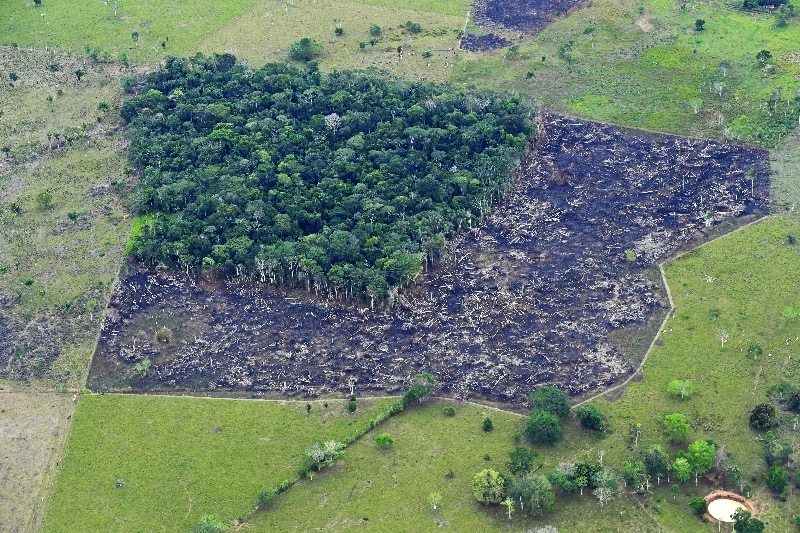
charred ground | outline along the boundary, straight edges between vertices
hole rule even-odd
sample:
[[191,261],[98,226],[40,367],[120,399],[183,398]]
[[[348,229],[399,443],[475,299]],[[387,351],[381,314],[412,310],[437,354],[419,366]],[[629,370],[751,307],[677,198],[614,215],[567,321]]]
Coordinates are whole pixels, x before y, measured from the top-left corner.
[[[433,371],[446,394],[508,402],[522,399],[534,386],[549,382],[576,394],[612,384],[632,371],[633,366],[608,339],[611,333],[623,327],[645,323],[663,309],[659,285],[646,275],[652,266],[724,219],[766,213],[768,198],[767,152],[738,146],[669,136],[632,134],[609,126],[544,114],[540,123],[537,145],[526,160],[517,187],[495,214],[452,246],[448,261],[427,273],[393,310],[372,311],[255,285],[244,280],[214,283],[166,271],[134,270],[118,286],[107,314],[89,380],[89,387],[146,389],[204,388],[314,395],[334,391],[395,391],[418,371]],[[132,368],[147,358],[153,363],[146,371]]]

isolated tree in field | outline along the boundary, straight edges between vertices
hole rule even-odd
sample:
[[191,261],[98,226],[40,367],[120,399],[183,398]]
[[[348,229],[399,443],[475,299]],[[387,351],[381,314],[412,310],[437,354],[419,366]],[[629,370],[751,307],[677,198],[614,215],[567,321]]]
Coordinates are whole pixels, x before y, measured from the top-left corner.
[[656,445],[647,452],[644,457],[644,462],[647,473],[656,480],[659,485],[662,477],[667,478],[669,471],[669,455],[660,446]]
[[712,468],[715,450],[715,446],[704,440],[698,440],[689,445],[688,450],[687,459],[691,467],[695,473],[695,485],[697,485],[699,475],[703,475]]
[[369,34],[373,37],[377,37],[381,36],[382,32],[382,28],[376,24],[372,24],[369,29]]
[[751,412],[749,419],[749,423],[755,430],[764,430],[777,425],[777,415],[775,407],[768,403],[760,403]]
[[691,474],[692,468],[688,460],[684,457],[677,457],[673,462],[671,466],[671,470],[675,479],[678,481],[686,481],[690,478]]
[[688,438],[690,430],[688,424],[684,415],[679,413],[676,413],[665,416],[662,421],[662,425],[665,435],[669,441],[678,444],[682,443]]
[[5,158],[10,158],[10,153],[12,149],[11,145],[9,144],[3,144],[1,148],[0,146],[0,151],[7,157]]
[[555,506],[555,493],[552,485],[548,479],[544,475],[529,474],[524,477],[512,480],[508,488],[508,496],[514,501],[520,503],[520,508],[530,516],[536,516],[553,510]]
[[9,77],[9,78],[12,83],[17,81],[19,78],[17,73],[13,71],[12,71],[8,73]]
[[412,381],[412,385],[404,395],[403,400],[404,405],[408,406],[411,402],[419,402],[430,393],[435,384],[435,379],[433,375],[429,373],[420,373],[415,376]]
[[704,29],[705,21],[706,20],[700,19],[696,19],[695,24],[695,30],[697,31],[701,31]]
[[524,431],[526,436],[532,443],[541,444],[553,444],[562,438],[562,431],[559,424],[558,418],[554,415],[541,409],[537,409],[532,412]]
[[692,508],[696,515],[701,516],[706,512],[707,508],[707,504],[705,498],[693,498],[689,503],[690,507]]
[[680,396],[681,399],[685,398],[692,395],[694,391],[694,386],[690,380],[673,380],[668,383],[667,389],[669,393],[675,396]]
[[74,71],[74,75],[75,75],[78,82],[80,82],[82,78],[85,74],[85,71],[81,69],[78,69]]
[[137,85],[137,79],[133,76],[127,75],[122,78],[121,83],[123,89],[125,93],[129,94],[133,93]]
[[765,474],[765,481],[768,487],[775,493],[780,494],[785,491],[788,483],[787,472],[783,467],[777,466],[772,466]]
[[218,515],[213,514],[211,515],[204,515],[196,526],[192,529],[192,533],[220,533],[229,531],[228,527],[221,519]]
[[138,43],[139,38],[139,34],[138,31],[133,31],[131,34],[131,38],[134,43]]
[[604,418],[598,407],[592,404],[586,404],[577,408],[575,412],[576,416],[584,428],[597,431],[603,431],[606,427],[606,423]]
[[756,57],[757,61],[762,65],[760,66],[765,66],[769,63],[772,58],[771,52],[767,50],[762,50],[757,53]]
[[480,502],[484,504],[499,504],[505,497],[505,480],[498,472],[492,469],[484,469],[473,477],[472,488],[474,497]]
[[34,3],[35,7],[41,7],[42,3],[42,0],[34,0]]
[[748,356],[756,360],[763,354],[763,349],[760,345],[755,343],[751,343],[748,348]]
[[617,476],[612,472],[605,469],[601,469],[592,476],[590,482],[592,487],[594,487],[593,493],[598,499],[602,507],[611,500],[616,493],[618,486]]
[[[786,463],[787,465],[793,451],[791,446],[784,443],[773,437],[765,442],[765,461],[770,466],[780,465]],[[769,435],[772,432],[768,432]]]
[[52,194],[48,189],[37,194],[36,199],[37,204],[43,209],[47,209],[51,207],[53,202],[53,198]]
[[513,451],[509,452],[509,460],[506,465],[510,473],[515,476],[523,476],[531,471],[534,467],[534,463],[538,456],[538,454],[535,450],[525,447],[516,447]]
[[376,447],[384,450],[389,449],[393,446],[394,442],[394,438],[388,433],[380,433],[376,438]]
[[752,517],[751,513],[749,511],[740,508],[733,514],[734,524],[734,531],[738,533],[763,533],[766,525],[761,521]]
[[569,415],[570,407],[567,395],[558,388],[550,386],[542,386],[530,393],[528,397],[533,410],[543,410],[563,419]]
[[299,61],[309,61],[320,55],[324,48],[322,44],[311,38],[305,37],[299,41],[292,43],[289,48],[289,54],[290,58]]

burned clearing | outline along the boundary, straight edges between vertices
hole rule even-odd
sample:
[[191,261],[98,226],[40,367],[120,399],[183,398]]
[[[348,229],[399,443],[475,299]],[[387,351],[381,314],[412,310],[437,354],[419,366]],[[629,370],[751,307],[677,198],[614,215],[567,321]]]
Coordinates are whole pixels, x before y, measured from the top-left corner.
[[768,167],[766,151],[708,141],[622,131],[609,126],[545,114],[541,119],[536,145],[524,162],[517,186],[495,213],[452,245],[446,261],[430,271],[401,297],[396,308],[375,311],[237,280],[211,282],[168,271],[132,271],[117,287],[107,312],[88,387],[141,389],[204,388],[311,396],[335,391],[396,392],[418,371],[433,371],[445,394],[506,402],[521,401],[532,388],[548,382],[574,394],[605,387],[632,373],[633,365],[609,340],[609,334],[627,326],[644,324],[666,306],[658,296],[660,286],[646,275],[651,267],[725,219],[766,213],[768,204]]
[[[553,22],[555,18],[580,7],[580,0],[558,0],[551,2],[547,2],[540,0],[476,0],[473,5],[472,17],[477,27],[485,30],[498,32],[509,31],[517,32],[519,37],[523,35],[530,36],[536,35]],[[487,51],[508,46],[513,43],[507,39],[490,33],[483,35],[468,33],[461,42],[461,49],[468,51]]]

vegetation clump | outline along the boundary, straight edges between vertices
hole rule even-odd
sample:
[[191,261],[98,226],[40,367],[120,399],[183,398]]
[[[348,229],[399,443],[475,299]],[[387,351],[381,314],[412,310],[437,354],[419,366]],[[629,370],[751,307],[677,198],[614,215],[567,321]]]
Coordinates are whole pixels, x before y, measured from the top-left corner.
[[411,282],[426,263],[437,260],[444,253],[445,240],[461,229],[473,226],[501,199],[511,182],[511,169],[519,159],[531,133],[530,110],[518,97],[466,94],[451,87],[386,79],[370,74],[347,72],[320,73],[312,60],[303,70],[286,64],[269,64],[258,70],[245,69],[230,53],[211,57],[169,58],[163,69],[148,76],[146,88],[120,109],[132,140],[129,157],[145,171],[134,204],[141,215],[153,216],[152,230],[135,236],[130,253],[150,263],[162,262],[185,271],[218,270],[225,274],[245,276],[267,283],[302,287],[336,297],[368,296],[381,298]]

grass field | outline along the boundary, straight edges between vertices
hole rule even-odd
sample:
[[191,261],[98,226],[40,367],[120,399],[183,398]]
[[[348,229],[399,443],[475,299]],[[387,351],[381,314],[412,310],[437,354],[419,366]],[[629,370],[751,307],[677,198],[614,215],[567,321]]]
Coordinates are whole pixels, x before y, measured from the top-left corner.
[[[365,2],[346,0],[331,2],[320,0],[295,0],[290,3],[279,0],[265,0],[199,44],[199,49],[204,52],[229,52],[255,66],[270,61],[288,60],[287,51],[291,43],[305,37],[311,37],[324,44],[324,51],[318,59],[323,69],[360,69],[374,67],[407,77],[444,81],[448,79],[454,62],[457,39],[455,30],[462,28],[466,14],[466,8],[462,2],[446,2],[441,6],[445,12],[462,9],[457,15],[442,14],[438,11],[427,12],[395,7],[398,3],[385,1]],[[369,27],[378,24],[384,31],[377,44],[370,45]],[[413,34],[404,29],[403,24],[409,20],[421,24],[422,32]],[[400,6],[429,7],[426,2],[399,2]],[[404,49],[403,57],[398,57],[397,46]],[[334,32],[340,26],[344,33],[337,37]],[[431,58],[423,58],[424,51],[431,51]],[[362,41],[367,44],[363,49],[358,45]]]
[[773,204],[778,210],[797,211],[800,207],[800,133],[796,130],[784,138],[781,142],[770,154],[771,181],[772,189],[771,193]]
[[345,439],[362,427],[392,400],[359,400],[356,414],[347,413],[345,400],[329,400],[327,409],[321,401],[312,401],[312,414],[306,415],[305,403],[193,398],[104,395],[88,395],[80,398],[70,437],[47,509],[43,531],[188,531],[207,513],[217,513],[228,522],[248,513],[258,490],[265,485],[276,486],[285,479],[293,480],[310,440]]
[[[35,522],[41,518],[43,508],[39,497],[45,495],[54,475],[58,451],[65,436],[67,417],[74,412],[74,405],[71,400],[71,395],[61,394],[35,394],[0,392],[0,503],[0,531],[7,532],[33,531]],[[5,388],[0,383],[0,391]]]
[[[800,219],[784,217],[769,220],[720,239],[666,266],[676,310],[645,366],[642,380],[629,386],[616,402],[596,401],[609,420],[613,432],[601,441],[578,427],[574,420],[565,426],[565,440],[552,448],[539,448],[546,471],[562,461],[597,457],[602,449],[605,463],[619,469],[625,461],[663,440],[659,421],[664,414],[684,412],[693,428],[689,439],[711,438],[732,455],[754,487],[770,531],[790,531],[800,502],[792,492],[784,505],[771,496],[761,482],[764,469],[763,447],[747,424],[747,415],[754,405],[768,398],[782,380],[800,381],[800,366],[792,357],[797,348],[798,317],[785,318],[784,308],[797,305],[800,282],[800,246],[786,244],[786,234],[800,232]],[[396,437],[395,449],[387,452],[376,450],[370,434],[353,446],[344,465],[309,482],[301,483],[277,501],[273,509],[256,515],[251,523],[255,531],[290,531],[364,529],[371,531],[418,531],[434,529],[437,519],[460,531],[513,531],[549,523],[564,531],[712,531],[717,526],[701,524],[689,511],[688,500],[709,493],[711,486],[682,483],[680,496],[674,500],[665,483],[655,490],[652,499],[620,495],[613,505],[601,509],[591,495],[564,497],[556,513],[531,522],[518,514],[509,522],[501,508],[487,512],[473,501],[468,486],[475,472],[488,466],[503,471],[507,452],[513,448],[513,435],[522,431],[523,419],[511,414],[490,412],[496,429],[487,435],[479,428],[485,409],[470,405],[459,406],[455,418],[442,415],[440,402],[425,408],[408,411],[379,427]],[[698,392],[688,400],[670,398],[665,387],[671,379],[692,379]],[[637,422],[643,427],[639,450],[632,448],[628,427]],[[430,492],[442,493],[442,510],[432,514],[426,500]],[[796,434],[786,422],[776,431],[781,438],[797,444]],[[747,347],[757,341],[765,351],[757,362],[747,357]],[[730,339],[722,350],[717,335],[720,330],[728,331]],[[708,311],[714,307],[721,311],[713,323]],[[666,445],[673,457],[679,447]]]
[[[569,17],[560,19],[536,37],[522,42],[516,55],[503,51],[492,54],[462,54],[456,66],[453,79],[459,83],[497,89],[511,89],[533,95],[548,109],[611,123],[691,136],[728,138],[771,146],[790,128],[797,124],[798,104],[793,98],[799,87],[797,53],[800,49],[800,26],[795,19],[785,28],[774,28],[773,17],[723,9],[718,6],[688,1],[683,11],[680,3],[665,1],[600,0]],[[755,58],[760,50],[770,50],[774,59],[766,69]],[[694,24],[698,18],[706,21],[704,30],[696,32]]]

